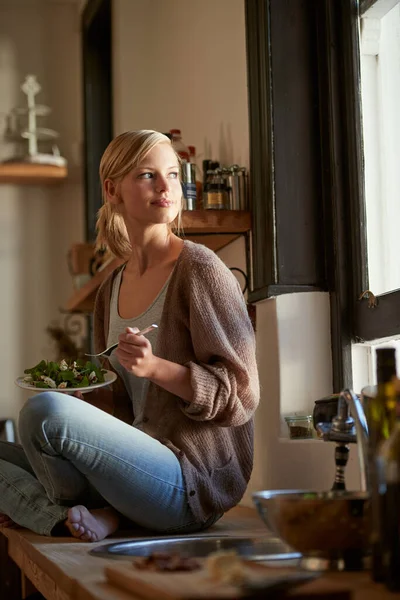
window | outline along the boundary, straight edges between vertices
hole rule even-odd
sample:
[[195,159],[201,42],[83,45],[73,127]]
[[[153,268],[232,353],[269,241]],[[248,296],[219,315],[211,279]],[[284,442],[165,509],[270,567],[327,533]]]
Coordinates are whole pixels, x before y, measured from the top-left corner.
[[400,187],[400,119],[398,105],[400,98],[400,0],[360,0],[358,19],[360,35],[358,41],[359,65],[359,89],[361,101],[362,122],[363,190],[365,199],[364,212],[359,213],[365,220],[365,228],[355,241],[363,250],[363,260],[353,266],[362,271],[357,278],[366,286],[357,290],[359,297],[366,290],[370,290],[376,298],[376,304],[365,298],[355,304],[355,315],[353,335],[356,340],[364,341],[400,337],[400,263],[399,259],[400,241],[398,226],[400,215],[400,205],[398,194]]
[[[286,292],[326,290],[330,292],[332,352],[333,360],[333,388],[337,390],[353,385],[353,376],[373,370],[373,351],[365,343],[363,359],[359,361],[360,349],[353,343],[400,337],[400,264],[397,259],[400,240],[397,230],[399,205],[396,194],[400,187],[400,117],[390,115],[400,101],[399,44],[399,26],[389,13],[399,15],[399,0],[309,0],[304,2],[273,0],[246,0],[246,17],[249,94],[251,168],[253,207],[253,269],[251,301]],[[395,76],[388,74],[393,65],[397,68]]]
[[359,17],[360,84],[362,115],[362,134],[363,176],[365,207],[365,222],[366,256],[362,276],[371,292],[369,300],[372,304],[368,309],[368,300],[356,306],[355,338],[368,343],[353,344],[352,351],[353,375],[353,387],[358,392],[363,385],[376,383],[376,348],[382,344],[394,346],[400,352],[399,328],[400,300],[400,263],[399,259],[400,243],[399,229],[400,215],[400,204],[398,196],[400,187],[400,114],[398,107],[400,96],[400,0],[379,0],[364,2],[360,0]]
[[400,111],[398,110],[400,97],[400,1],[395,0],[395,5],[390,9],[393,2],[378,2],[365,12],[361,19],[361,93],[363,124],[365,191],[369,287],[376,296],[400,288],[400,238],[399,234],[400,214],[399,192],[400,188]]

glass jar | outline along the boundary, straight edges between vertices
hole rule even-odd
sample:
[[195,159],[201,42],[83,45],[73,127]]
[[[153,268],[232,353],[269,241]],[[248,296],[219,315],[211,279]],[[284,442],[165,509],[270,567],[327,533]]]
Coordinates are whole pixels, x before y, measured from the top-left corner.
[[309,439],[313,438],[313,423],[311,415],[289,415],[285,417],[285,421],[288,427],[289,431],[289,435],[290,439]]

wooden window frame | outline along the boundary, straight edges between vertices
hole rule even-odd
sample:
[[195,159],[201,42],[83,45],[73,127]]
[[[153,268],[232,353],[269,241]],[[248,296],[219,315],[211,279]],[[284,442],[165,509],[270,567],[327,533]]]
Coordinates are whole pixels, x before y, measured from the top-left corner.
[[[350,195],[359,199],[359,153],[353,151],[358,145],[351,128],[354,118],[348,110],[358,108],[353,98],[348,98],[343,92],[343,79],[350,82],[354,76],[352,60],[349,65],[347,58],[352,47],[351,12],[355,8],[353,0],[310,0],[302,2],[295,0],[245,0],[248,73],[250,140],[250,183],[252,200],[253,228],[252,259],[253,269],[249,299],[255,301],[285,292],[306,291],[330,291],[332,360],[333,364],[333,389],[337,391],[352,384],[351,344],[352,340],[352,285],[346,273],[357,249],[351,239],[351,223],[357,223],[352,211],[355,203],[346,201]],[[308,79],[307,84],[315,89],[315,119],[311,122],[318,145],[308,144],[305,155],[301,136],[287,136],[287,124],[275,118],[278,103],[288,103],[287,108],[295,110],[295,97],[290,97],[291,90],[280,97],[273,93],[283,63],[288,71],[287,76],[296,78],[302,70]],[[287,145],[289,137],[297,157],[294,171],[298,174],[301,168],[313,163],[308,172],[308,179],[303,180],[306,192],[300,199],[302,210],[306,206],[307,219],[301,223],[295,238],[285,235],[278,236],[277,215],[280,206],[286,206],[286,218],[291,220],[292,214],[284,193],[278,194],[276,183],[277,174],[288,179],[287,188],[292,195],[297,184],[286,164],[284,155],[277,156],[275,145],[280,137]],[[308,286],[299,280],[296,270],[291,271],[292,281],[281,285],[279,263],[281,253],[295,255],[311,235],[315,253],[308,253],[303,263],[304,270],[313,276]],[[295,47],[291,45],[291,63],[284,60],[286,45],[291,39],[304,42],[300,32],[293,32],[297,24],[305,30],[304,18],[309,19],[313,53],[318,59],[314,62],[305,54],[301,62]],[[313,273],[310,263],[317,252],[324,260]],[[311,203],[307,194],[311,188],[314,194]],[[273,36],[274,27],[281,34]],[[292,9],[303,12],[292,15]],[[316,197],[319,203],[317,211],[315,204]]]
[[[376,308],[371,308],[367,298],[360,299],[368,284],[366,225],[363,169],[360,73],[359,18],[359,0],[312,0],[301,2],[289,0],[245,0],[249,96],[250,150],[250,185],[252,192],[253,231],[252,256],[253,269],[249,299],[255,301],[285,292],[327,290],[330,294],[332,353],[333,363],[333,389],[337,391],[352,384],[351,346],[354,341],[365,341],[400,334],[400,290],[378,296]],[[308,156],[320,166],[309,179],[310,186],[321,194],[321,212],[319,216],[310,204],[304,205],[314,225],[310,234],[315,236],[315,224],[318,219],[324,239],[313,247],[324,255],[324,269],[317,269],[308,285],[298,279],[295,269],[291,274],[293,280],[282,282],[279,265],[281,253],[296,252],[310,232],[306,226],[300,226],[295,239],[279,234],[277,217],[280,206],[285,206],[286,199],[277,189],[277,172],[284,173],[285,165],[276,153],[277,141],[286,135],[285,125],[276,121],[277,97],[273,95],[280,65],[274,65],[274,56],[282,54],[279,44],[285,44],[285,28],[293,27],[290,11],[295,5],[307,11],[315,29],[314,48],[319,62],[314,67],[309,80],[317,89],[318,126],[319,152]],[[281,10],[287,17],[281,28],[281,40],[272,34]],[[299,139],[291,137],[291,142],[297,145],[298,165],[304,164]],[[362,10],[370,7],[374,0],[361,0]],[[307,203],[307,198],[303,195],[300,202]],[[287,176],[290,181],[292,173],[290,169]],[[311,266],[304,261],[305,270]]]
[[[357,300],[354,304],[354,314],[353,335],[355,340],[360,341],[369,341],[384,338],[398,336],[400,332],[400,289],[395,290],[376,296],[376,306],[371,307],[367,298],[359,300],[362,293],[368,289],[368,276],[367,259],[366,240],[360,231],[355,230],[355,235],[353,240],[353,244],[362,248],[363,255],[361,264],[362,272],[358,279],[363,283],[354,289],[354,295],[357,296]],[[359,15],[360,17],[369,9],[373,6],[381,3],[381,0],[360,0],[359,5]],[[359,45],[358,40],[354,41],[355,47],[353,52],[354,60],[360,62]],[[359,78],[358,78],[356,91],[357,95],[361,95]],[[362,138],[360,135],[359,144],[361,150]],[[353,197],[353,202],[357,209],[356,200]]]
[[[315,19],[316,34],[315,49],[318,59],[315,83],[318,90],[318,98],[320,153],[314,159],[319,162],[320,187],[322,208],[321,228],[325,242],[316,246],[324,254],[325,274],[320,269],[309,286],[296,280],[296,272],[289,285],[280,282],[279,257],[283,249],[295,251],[308,235],[307,227],[300,227],[296,241],[278,236],[277,215],[280,204],[285,204],[285,199],[277,193],[276,180],[278,166],[276,151],[277,137],[286,135],[285,128],[274,119],[277,107],[274,89],[277,73],[273,65],[274,52],[279,54],[279,39],[273,39],[273,16],[279,6],[289,16],[292,0],[246,0],[246,25],[249,95],[250,147],[250,173],[252,194],[253,230],[252,258],[253,270],[251,281],[250,301],[255,301],[285,292],[326,290],[330,292],[333,386],[335,392],[352,384],[351,346],[353,342],[373,340],[400,335],[400,289],[376,297],[377,305],[371,309],[367,294],[361,297],[368,288],[368,272],[362,142],[359,24],[359,15],[372,6],[377,0],[313,0],[300,3],[294,0],[296,6],[307,5],[310,17]],[[294,26],[288,19],[283,27]],[[318,213],[308,212],[315,220]]]

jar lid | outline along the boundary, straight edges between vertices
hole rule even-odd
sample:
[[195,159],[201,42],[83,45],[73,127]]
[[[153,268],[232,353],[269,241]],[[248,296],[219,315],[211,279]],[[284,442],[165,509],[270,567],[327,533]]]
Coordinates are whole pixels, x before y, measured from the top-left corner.
[[306,421],[311,422],[312,418],[312,416],[310,415],[288,415],[284,417],[286,422],[297,422]]

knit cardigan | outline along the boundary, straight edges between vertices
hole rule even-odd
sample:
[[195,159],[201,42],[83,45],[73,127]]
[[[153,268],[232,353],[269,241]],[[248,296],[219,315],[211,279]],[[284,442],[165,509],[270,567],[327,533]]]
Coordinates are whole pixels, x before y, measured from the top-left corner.
[[[174,452],[180,462],[187,492],[188,501],[195,518],[201,524],[217,513],[223,513],[238,503],[244,494],[253,466],[253,416],[259,401],[259,385],[255,349],[255,337],[238,281],[216,254],[204,246],[186,240],[171,276],[159,326],[157,343],[153,351],[156,356],[189,367],[194,400],[188,403],[150,381],[144,412],[143,431],[163,443]],[[102,285],[97,294],[94,312],[94,343],[96,353],[105,348],[108,334],[111,291],[114,278],[121,267],[118,267]],[[128,423],[133,423],[132,403],[120,378],[118,378],[107,401],[96,401],[94,393],[90,402]],[[106,360],[104,366],[111,370],[111,364]]]

